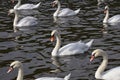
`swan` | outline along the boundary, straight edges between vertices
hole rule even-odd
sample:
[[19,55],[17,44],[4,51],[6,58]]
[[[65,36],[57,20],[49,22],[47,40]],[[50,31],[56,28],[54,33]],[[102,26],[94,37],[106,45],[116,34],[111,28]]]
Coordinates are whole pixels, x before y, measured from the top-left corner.
[[93,51],[92,54],[90,61],[93,61],[94,58],[100,56],[104,57],[103,58],[102,64],[100,65],[95,74],[95,78],[98,79],[111,80],[120,80],[120,66],[118,67],[113,68],[105,72],[103,72],[107,66],[108,62],[108,56],[105,51],[104,51],[100,49],[97,49]]
[[116,15],[110,18],[109,17],[109,7],[107,6],[105,6],[105,11],[103,12],[107,14],[106,15],[103,21],[103,23],[116,23],[120,22],[120,15]]
[[62,56],[69,55],[73,55],[81,53],[83,53],[88,50],[91,46],[94,40],[93,39],[87,43],[82,43],[84,42],[80,41],[73,43],[68,44],[60,48],[61,44],[61,38],[59,32],[57,30],[53,30],[51,34],[51,40],[53,43],[55,36],[57,41],[56,44],[56,45],[51,54],[53,55],[51,56]]
[[10,9],[9,12],[9,14],[14,13],[15,13],[15,18],[14,19],[13,26],[21,27],[24,26],[34,26],[38,24],[37,20],[38,19],[30,16],[28,16],[22,19],[18,22],[18,11],[13,9]]
[[[14,70],[12,69],[18,68],[18,75],[16,80],[23,80],[23,74],[24,76],[23,72],[24,74],[23,69],[23,64],[19,61],[15,61],[11,63],[10,66],[9,70],[6,72],[9,73],[12,71]],[[69,80],[69,79],[71,75],[71,73],[69,74],[63,78],[53,77],[43,77],[35,79],[36,80]]]
[[[14,9],[20,10],[23,9],[35,9],[39,7],[41,3],[40,1],[39,3],[35,5],[36,4],[25,4],[21,5],[21,0],[18,0],[18,2],[14,7]],[[14,0],[10,0],[13,2],[14,4]]]
[[61,6],[60,2],[58,1],[60,0],[56,0],[52,3],[53,7],[57,4],[58,4],[58,8],[57,9],[53,15],[54,16],[59,17],[66,16],[70,16],[77,15],[79,13],[80,9],[78,9],[74,11],[68,8],[67,8],[60,10]]

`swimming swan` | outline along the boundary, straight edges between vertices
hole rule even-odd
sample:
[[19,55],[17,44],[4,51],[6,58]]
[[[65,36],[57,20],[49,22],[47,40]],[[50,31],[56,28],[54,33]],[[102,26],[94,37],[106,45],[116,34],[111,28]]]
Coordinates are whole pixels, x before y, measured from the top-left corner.
[[105,6],[105,8],[104,12],[106,15],[103,21],[103,23],[116,23],[120,22],[120,15],[116,15],[110,18],[109,17],[109,7],[107,6]]
[[[23,74],[24,76],[23,72],[24,74],[23,69],[23,64],[19,61],[15,61],[11,63],[10,66],[9,70],[6,72],[9,73],[12,71],[14,70],[12,69],[18,68],[18,75],[16,80],[23,80]],[[69,80],[69,79],[71,75],[71,73],[69,74],[63,78],[53,77],[43,77],[35,79],[36,80]]]
[[21,27],[24,26],[34,26],[38,24],[37,20],[38,19],[30,16],[26,16],[28,17],[22,18],[18,23],[18,11],[13,9],[10,9],[9,12],[9,14],[14,13],[15,13],[15,18],[14,19],[13,26]]
[[113,68],[105,72],[103,72],[107,66],[108,62],[108,56],[105,51],[104,51],[100,49],[97,49],[93,51],[91,57],[90,61],[93,61],[94,58],[100,56],[104,57],[103,58],[103,60],[101,64],[97,70],[95,74],[95,78],[98,79],[111,80],[120,80],[120,66],[118,67]]
[[[39,3],[35,5],[36,4],[25,4],[21,5],[21,0],[18,0],[18,2],[14,7],[14,9],[20,10],[23,9],[35,9],[39,7],[41,3],[40,1]],[[14,4],[14,0],[10,0],[13,2]]]
[[54,16],[60,17],[61,15],[61,17],[64,16],[70,16],[77,15],[79,13],[80,9],[78,9],[74,11],[68,8],[63,8],[65,9],[59,10],[61,9],[61,5],[59,1],[60,0],[56,0],[51,4],[53,4],[53,8],[56,4],[58,4],[58,8],[57,9],[53,15]]
[[51,41],[55,41],[54,40],[55,37],[57,41],[55,47],[52,52],[52,56],[59,56],[72,55],[83,53],[87,51],[91,46],[94,40],[93,39],[86,43],[84,43],[81,41],[76,42],[68,44],[60,48],[61,44],[61,38],[59,32],[57,30],[53,30],[51,34]]

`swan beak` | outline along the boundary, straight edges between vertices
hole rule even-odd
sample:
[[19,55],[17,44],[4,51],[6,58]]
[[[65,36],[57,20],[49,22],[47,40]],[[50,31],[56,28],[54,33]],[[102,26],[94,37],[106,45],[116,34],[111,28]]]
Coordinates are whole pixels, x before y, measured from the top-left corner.
[[14,0],[11,0],[12,3],[14,3]]
[[93,61],[95,57],[92,55],[90,59],[90,63],[91,62]]
[[54,40],[54,36],[50,36],[52,37],[50,39],[52,43]]
[[11,66],[7,72],[8,73],[10,73],[13,69]]

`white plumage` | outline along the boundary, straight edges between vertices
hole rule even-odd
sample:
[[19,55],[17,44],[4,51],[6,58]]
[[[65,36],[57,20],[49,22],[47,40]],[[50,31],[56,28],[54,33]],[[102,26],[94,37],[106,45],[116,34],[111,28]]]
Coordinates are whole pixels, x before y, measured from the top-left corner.
[[87,43],[82,43],[84,42],[80,41],[73,43],[68,44],[60,48],[61,44],[61,38],[59,32],[57,30],[53,30],[51,34],[51,41],[55,40],[54,39],[55,36],[57,40],[56,45],[52,52],[52,56],[59,56],[72,55],[83,53],[88,50],[91,46],[94,40],[93,39]]
[[60,0],[56,0],[53,2],[53,6],[56,6],[54,5],[58,4],[58,8],[57,9],[53,15],[53,16],[60,17],[70,16],[77,15],[79,13],[80,9],[78,9],[74,11],[68,8],[62,9],[61,11],[61,5],[59,1]]

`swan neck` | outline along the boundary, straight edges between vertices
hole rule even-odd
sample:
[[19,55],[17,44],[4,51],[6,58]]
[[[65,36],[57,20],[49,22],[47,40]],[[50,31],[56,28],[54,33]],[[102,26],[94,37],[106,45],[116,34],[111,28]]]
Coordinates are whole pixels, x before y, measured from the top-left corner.
[[97,70],[95,74],[95,77],[98,79],[102,79],[102,74],[106,67],[107,67],[108,61],[108,55],[106,53],[102,55],[103,59],[102,63],[101,64]]
[[21,4],[21,0],[18,0],[18,2],[15,6],[14,9],[17,9]]
[[15,16],[13,26],[16,26],[18,21],[18,13],[19,12],[15,11]]
[[55,47],[52,52],[52,56],[57,56],[58,54],[59,49],[61,45],[61,38],[59,34],[56,34],[56,41],[57,39]]
[[17,80],[23,80],[23,66],[21,66],[18,71],[18,73]]
[[108,23],[109,14],[109,10],[107,10],[106,12],[105,19],[104,17],[103,23]]
[[60,2],[58,0],[58,7],[54,14],[54,16],[58,16],[61,6]]

